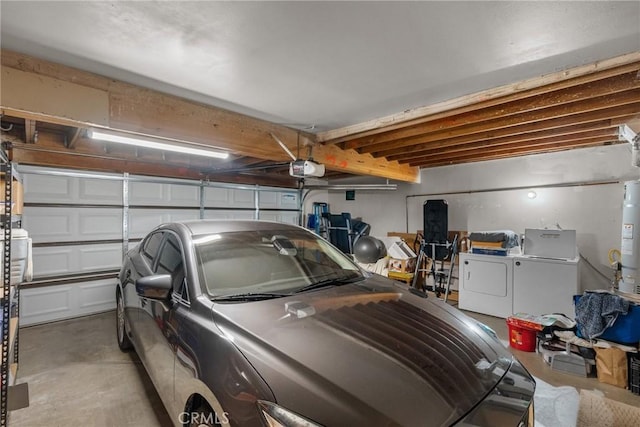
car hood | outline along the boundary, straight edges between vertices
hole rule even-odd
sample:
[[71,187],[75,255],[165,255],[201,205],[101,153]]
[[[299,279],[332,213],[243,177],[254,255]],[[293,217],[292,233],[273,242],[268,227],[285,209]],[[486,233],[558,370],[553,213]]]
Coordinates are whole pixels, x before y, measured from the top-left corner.
[[509,368],[512,357],[495,337],[474,320],[439,300],[414,295],[401,285],[375,276],[361,282],[314,291],[288,297],[254,302],[213,304],[214,319],[219,327],[236,345],[272,389],[279,404],[325,425],[449,425],[461,418],[489,394]]

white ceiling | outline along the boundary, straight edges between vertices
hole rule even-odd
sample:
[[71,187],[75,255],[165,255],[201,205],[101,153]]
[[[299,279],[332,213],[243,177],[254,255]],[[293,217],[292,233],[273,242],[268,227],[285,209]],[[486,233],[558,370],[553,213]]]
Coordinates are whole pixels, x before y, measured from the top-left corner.
[[486,89],[640,50],[640,2],[167,2],[46,2],[1,0],[0,5],[2,47],[294,127],[323,131],[346,126]]

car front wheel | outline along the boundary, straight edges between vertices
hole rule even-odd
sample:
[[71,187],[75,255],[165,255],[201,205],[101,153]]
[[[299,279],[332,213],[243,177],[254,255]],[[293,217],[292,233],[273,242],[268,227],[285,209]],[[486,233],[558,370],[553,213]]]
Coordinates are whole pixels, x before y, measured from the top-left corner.
[[132,343],[127,335],[126,328],[126,321],[124,309],[124,302],[119,288],[116,293],[117,309],[116,315],[117,319],[117,338],[119,347],[121,351],[129,351],[132,347]]

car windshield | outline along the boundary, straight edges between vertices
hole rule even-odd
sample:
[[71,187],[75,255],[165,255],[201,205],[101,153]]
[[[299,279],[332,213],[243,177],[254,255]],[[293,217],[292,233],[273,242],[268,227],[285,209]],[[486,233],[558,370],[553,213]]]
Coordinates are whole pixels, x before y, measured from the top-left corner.
[[357,266],[348,258],[325,240],[314,234],[301,229],[287,228],[268,230],[233,232],[201,235],[193,237],[198,263],[199,277],[210,296],[218,299],[233,296],[278,296],[315,289],[324,285],[342,284],[360,280],[364,278]]

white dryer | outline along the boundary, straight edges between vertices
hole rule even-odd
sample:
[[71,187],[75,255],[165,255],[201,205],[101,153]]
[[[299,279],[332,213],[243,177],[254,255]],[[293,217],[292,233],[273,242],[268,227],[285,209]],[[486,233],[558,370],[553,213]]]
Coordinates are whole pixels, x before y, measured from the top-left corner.
[[513,256],[500,256],[466,253],[460,253],[459,302],[457,306],[461,309],[504,318],[513,314]]

